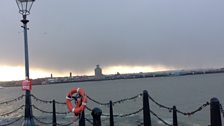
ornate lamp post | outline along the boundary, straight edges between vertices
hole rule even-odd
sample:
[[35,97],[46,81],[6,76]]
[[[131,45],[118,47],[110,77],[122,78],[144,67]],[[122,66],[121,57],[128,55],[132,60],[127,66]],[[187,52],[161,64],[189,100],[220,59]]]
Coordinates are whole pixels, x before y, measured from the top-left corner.
[[[30,13],[31,8],[35,0],[16,0],[17,5],[18,5],[20,15],[21,13],[23,17],[23,19],[21,21],[23,24],[22,28],[24,29],[24,42],[25,58],[25,76],[28,81],[29,79],[29,65],[28,50],[28,46],[27,29],[27,23],[30,21],[26,19],[27,15],[31,14]],[[30,90],[26,90],[25,95],[26,95],[25,100],[25,119],[23,125],[24,126],[32,126],[36,125],[34,123],[32,112],[31,99],[30,93]]]

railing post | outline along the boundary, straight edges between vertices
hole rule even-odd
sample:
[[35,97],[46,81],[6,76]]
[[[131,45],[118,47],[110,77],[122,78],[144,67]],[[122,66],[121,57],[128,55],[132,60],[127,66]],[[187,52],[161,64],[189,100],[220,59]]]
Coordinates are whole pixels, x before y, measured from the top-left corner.
[[143,92],[143,114],[144,122],[144,126],[151,126],[151,122],[150,111],[149,101],[148,97],[148,93],[145,89]]
[[79,117],[80,118],[79,121],[79,126],[85,126],[85,112],[83,111]]
[[211,126],[222,126],[221,118],[220,105],[219,100],[216,98],[212,98],[210,101],[210,116]]
[[114,126],[114,122],[113,111],[113,106],[112,101],[108,102],[110,103],[110,126]]
[[55,100],[53,100],[53,124],[52,122],[53,126],[55,126],[57,125],[56,114],[56,113]]
[[176,106],[173,106],[173,126],[178,126],[177,115],[177,113]]
[[93,126],[101,126],[101,118],[102,110],[98,108],[94,108],[92,111],[91,115],[93,116]]

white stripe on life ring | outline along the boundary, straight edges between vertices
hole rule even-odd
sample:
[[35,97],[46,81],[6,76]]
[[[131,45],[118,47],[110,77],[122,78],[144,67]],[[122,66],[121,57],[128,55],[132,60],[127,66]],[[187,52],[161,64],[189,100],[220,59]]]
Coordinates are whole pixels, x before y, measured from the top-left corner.
[[66,98],[66,99],[70,100],[72,99],[67,96],[66,97]]
[[72,111],[73,113],[75,110],[75,108],[73,108]]
[[77,93],[79,93],[80,88],[77,88]]
[[82,105],[86,106],[87,103],[86,102],[82,102]]

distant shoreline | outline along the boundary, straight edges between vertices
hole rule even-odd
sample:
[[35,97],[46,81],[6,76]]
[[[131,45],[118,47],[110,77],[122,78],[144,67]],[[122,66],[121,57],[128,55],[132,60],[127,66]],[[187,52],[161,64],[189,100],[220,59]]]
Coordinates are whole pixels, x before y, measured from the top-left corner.
[[[167,77],[175,77],[191,75],[191,76],[198,75],[209,74],[213,74],[224,73],[224,68],[220,68],[222,69],[203,70],[199,70],[183,71],[185,70],[177,71],[168,71],[162,72],[144,73],[126,74],[107,75],[102,76],[102,78],[96,78],[93,76],[84,76],[66,77],[49,78],[45,78],[33,79],[33,85],[47,85],[56,84],[71,83],[80,82],[99,81],[108,81],[112,80],[129,79],[135,79],[148,78]],[[0,89],[4,88],[5,87],[16,87],[21,86],[22,80],[18,80],[20,81],[14,81],[0,82]]]

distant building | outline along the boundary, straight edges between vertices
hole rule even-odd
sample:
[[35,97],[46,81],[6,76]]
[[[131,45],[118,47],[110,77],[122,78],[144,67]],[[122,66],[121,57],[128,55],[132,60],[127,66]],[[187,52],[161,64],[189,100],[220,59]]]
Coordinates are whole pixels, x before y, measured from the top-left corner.
[[95,72],[95,77],[98,79],[103,77],[102,70],[99,65],[96,65]]

